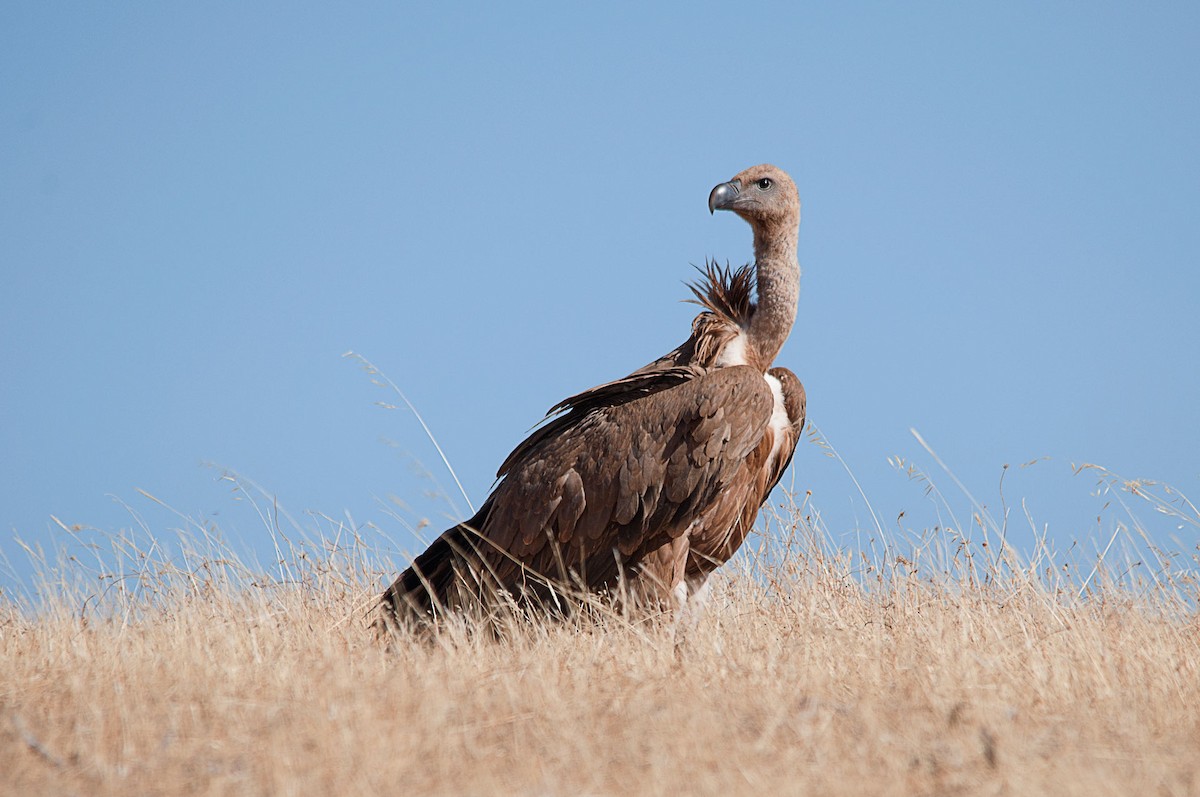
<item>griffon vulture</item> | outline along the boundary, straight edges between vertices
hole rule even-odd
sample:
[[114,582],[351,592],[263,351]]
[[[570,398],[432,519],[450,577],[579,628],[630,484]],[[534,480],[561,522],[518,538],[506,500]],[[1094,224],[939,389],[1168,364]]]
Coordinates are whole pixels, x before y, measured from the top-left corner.
[[709,264],[692,290],[705,311],[694,319],[691,335],[680,347],[630,375],[572,396],[551,408],[547,421],[514,449],[498,470],[498,483],[474,517],[445,531],[381,596],[381,624],[428,621],[447,611],[492,604],[503,594],[525,605],[557,604],[557,596],[605,591],[615,598],[664,607],[687,600],[740,546],[763,504],[789,464],[805,421],[805,391],[791,370],[770,367],[794,324],[799,288],[797,249],[800,203],[794,183],[784,171],[759,164],[711,190],[708,209],[733,211],[752,226],[755,263],[734,271]]

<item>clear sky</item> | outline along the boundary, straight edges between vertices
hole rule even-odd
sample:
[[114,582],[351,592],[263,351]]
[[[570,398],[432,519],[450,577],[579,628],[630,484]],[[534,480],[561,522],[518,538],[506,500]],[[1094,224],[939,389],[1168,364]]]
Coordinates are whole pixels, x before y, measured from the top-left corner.
[[[0,13],[0,546],[22,570],[15,537],[53,549],[68,538],[50,519],[110,532],[141,523],[165,538],[182,520],[138,493],[141,489],[253,551],[269,550],[265,524],[218,479],[226,467],[257,483],[304,525],[327,526],[321,515],[375,525],[398,551],[420,546],[406,522],[446,526],[455,509],[428,494],[454,488],[413,416],[374,403],[397,400],[341,355],[350,349],[369,357],[418,406],[477,505],[504,456],[557,399],[645,364],[683,340],[694,312],[682,283],[707,256],[738,264],[750,258],[750,230],[732,214],[707,214],[708,190],[750,164],[772,161],[794,175],[803,200],[801,316],[779,359],[807,384],[810,419],[840,453],[886,526],[919,530],[938,521],[924,489],[887,463],[893,455],[938,472],[909,430],[915,427],[978,499],[997,507],[1001,467],[1047,458],[1007,475],[1003,494],[1056,539],[1103,542],[1110,526],[1090,475],[1071,476],[1071,463],[1093,462],[1200,494],[1200,267],[1200,7],[1195,4],[885,3],[670,4],[247,4],[4,3]],[[783,484],[807,491],[836,536],[872,527],[869,510],[842,465],[806,440]],[[1027,546],[1033,534],[1023,518],[1014,538]],[[967,501],[938,475],[957,508]]]

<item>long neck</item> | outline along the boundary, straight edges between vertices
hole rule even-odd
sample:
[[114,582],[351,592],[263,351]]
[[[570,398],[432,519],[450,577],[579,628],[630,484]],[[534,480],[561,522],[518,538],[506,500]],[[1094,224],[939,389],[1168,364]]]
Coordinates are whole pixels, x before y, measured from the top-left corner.
[[762,362],[764,370],[771,365],[789,335],[796,316],[799,293],[800,270],[797,258],[798,221],[786,221],[779,224],[759,224],[754,226],[754,247],[756,259],[757,305],[747,333]]

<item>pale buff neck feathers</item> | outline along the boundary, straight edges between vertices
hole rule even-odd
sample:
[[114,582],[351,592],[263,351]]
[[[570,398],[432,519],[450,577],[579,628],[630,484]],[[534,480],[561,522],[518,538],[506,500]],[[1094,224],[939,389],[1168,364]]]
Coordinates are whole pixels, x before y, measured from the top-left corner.
[[771,365],[787,338],[795,319],[799,292],[800,270],[797,257],[798,232],[801,206],[795,184],[785,172],[767,163],[744,170],[729,181],[714,187],[709,199],[710,212],[720,209],[733,211],[749,223],[753,229],[756,264],[757,305],[746,334],[760,364]]

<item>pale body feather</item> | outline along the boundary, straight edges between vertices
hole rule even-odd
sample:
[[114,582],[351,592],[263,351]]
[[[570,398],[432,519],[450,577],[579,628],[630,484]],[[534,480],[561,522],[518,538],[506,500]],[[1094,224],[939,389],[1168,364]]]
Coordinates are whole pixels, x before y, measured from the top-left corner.
[[773,463],[777,462],[787,440],[787,432],[792,424],[792,419],[788,415],[781,379],[769,373],[763,376],[772,391],[773,401],[773,409],[769,424],[769,428],[773,436],[773,444],[769,455],[768,462]]
[[715,367],[727,367],[750,364],[747,339],[745,331],[739,328],[736,334],[725,343],[715,361]]

